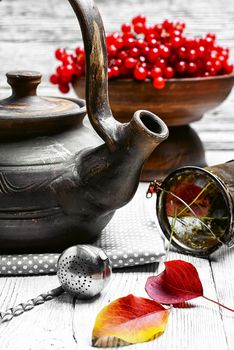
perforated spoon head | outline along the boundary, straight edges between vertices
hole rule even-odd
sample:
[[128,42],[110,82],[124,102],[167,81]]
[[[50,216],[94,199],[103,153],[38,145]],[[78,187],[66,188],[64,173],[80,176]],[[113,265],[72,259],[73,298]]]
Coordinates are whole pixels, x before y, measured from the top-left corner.
[[58,261],[58,266],[57,275],[60,283],[64,291],[80,299],[89,299],[99,294],[106,286],[110,280],[111,272],[111,267],[109,259],[105,252],[102,249],[88,245],[76,245],[78,246],[73,246],[65,250],[61,255]]

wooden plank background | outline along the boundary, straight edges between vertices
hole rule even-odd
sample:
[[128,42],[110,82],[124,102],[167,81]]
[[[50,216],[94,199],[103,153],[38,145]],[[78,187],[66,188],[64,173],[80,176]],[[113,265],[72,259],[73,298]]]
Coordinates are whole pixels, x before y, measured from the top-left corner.
[[[53,52],[59,46],[72,48],[81,42],[80,30],[70,6],[66,0],[1,0],[0,5],[0,97],[6,97],[9,93],[4,74],[8,71],[15,69],[40,70],[45,76],[40,90],[42,94],[58,95],[57,90],[49,85],[48,78],[55,66]],[[90,337],[95,316],[102,307],[115,298],[131,293],[145,297],[144,286],[147,277],[157,271],[155,264],[136,268],[115,271],[108,289],[97,299],[91,302],[74,302],[71,297],[64,295],[55,300],[42,305],[7,324],[0,325],[0,350],[57,350],[90,349]],[[185,21],[187,25],[187,32],[193,35],[199,35],[209,32],[215,32],[221,44],[230,47],[232,60],[234,56],[234,8],[232,0],[198,0],[194,1],[178,0],[124,0],[96,0],[107,32],[119,30],[121,23],[129,21],[133,16],[142,13],[146,15],[151,23],[167,18]],[[128,349],[193,350],[234,350],[234,318],[232,314],[200,298],[193,301],[185,308],[172,310],[165,334],[151,343],[133,345]],[[194,123],[193,127],[197,130],[205,146],[207,159],[210,164],[221,162],[234,158],[234,125],[233,121],[234,91],[218,109],[207,114],[200,122]],[[233,273],[234,251],[223,248],[209,260],[183,256],[177,253],[170,253],[169,259],[181,258],[196,264],[203,283],[205,295],[228,305],[234,307],[234,278]],[[32,277],[0,278],[0,311],[15,305],[57,285],[57,276]]]

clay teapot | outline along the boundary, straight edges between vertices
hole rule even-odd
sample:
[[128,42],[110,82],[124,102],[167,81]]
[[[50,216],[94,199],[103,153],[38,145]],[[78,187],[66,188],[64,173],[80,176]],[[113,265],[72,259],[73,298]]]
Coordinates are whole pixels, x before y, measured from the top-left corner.
[[142,167],[145,160],[151,153],[168,135],[168,130],[164,122],[152,113],[145,111],[137,111],[130,122],[123,124],[115,120],[110,109],[108,97],[107,61],[104,27],[98,10],[92,0],[69,0],[81,26],[86,56],[86,101],[88,118],[92,125],[85,126],[83,121],[86,111],[84,101],[37,96],[36,89],[42,76],[36,72],[11,72],[7,74],[8,83],[12,86],[12,96],[0,102],[0,252],[13,252],[60,251],[69,245],[94,241],[112,217],[115,210],[126,204],[133,196],[137,188]]

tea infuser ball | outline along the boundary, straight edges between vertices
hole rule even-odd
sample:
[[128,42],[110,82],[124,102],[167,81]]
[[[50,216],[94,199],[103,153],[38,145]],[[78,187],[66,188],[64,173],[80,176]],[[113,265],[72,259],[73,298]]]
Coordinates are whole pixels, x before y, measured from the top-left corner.
[[78,299],[90,299],[99,294],[107,285],[111,276],[111,266],[109,258],[102,249],[88,245],[76,245],[78,246],[73,246],[65,250],[60,256],[58,260],[58,266],[57,275],[61,285],[58,287],[46,293],[41,294],[37,297],[29,300],[5,311],[6,312],[0,312],[0,322],[10,321],[13,317],[22,314],[23,312],[31,310],[34,306],[39,305],[60,295],[64,292],[66,292],[70,295]]
[[99,248],[88,245],[77,245],[69,248],[64,251],[59,258],[57,275],[63,290],[79,299],[89,299],[95,296],[101,292],[107,284],[110,278],[111,272],[110,261],[104,251]]

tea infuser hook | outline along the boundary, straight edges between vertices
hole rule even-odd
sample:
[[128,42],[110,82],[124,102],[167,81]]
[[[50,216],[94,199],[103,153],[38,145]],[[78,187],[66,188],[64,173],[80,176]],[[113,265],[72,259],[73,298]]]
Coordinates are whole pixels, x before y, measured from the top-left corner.
[[65,292],[78,299],[90,299],[99,294],[106,286],[110,280],[111,272],[111,267],[109,258],[102,249],[88,245],[76,245],[78,246],[73,246],[65,250],[60,256],[58,260],[58,267],[57,274],[60,284],[60,286],[29,300],[25,303],[21,303],[14,307],[10,308],[4,312],[0,312],[0,323],[10,321],[12,318],[32,309],[36,306],[41,304],[58,296]]

